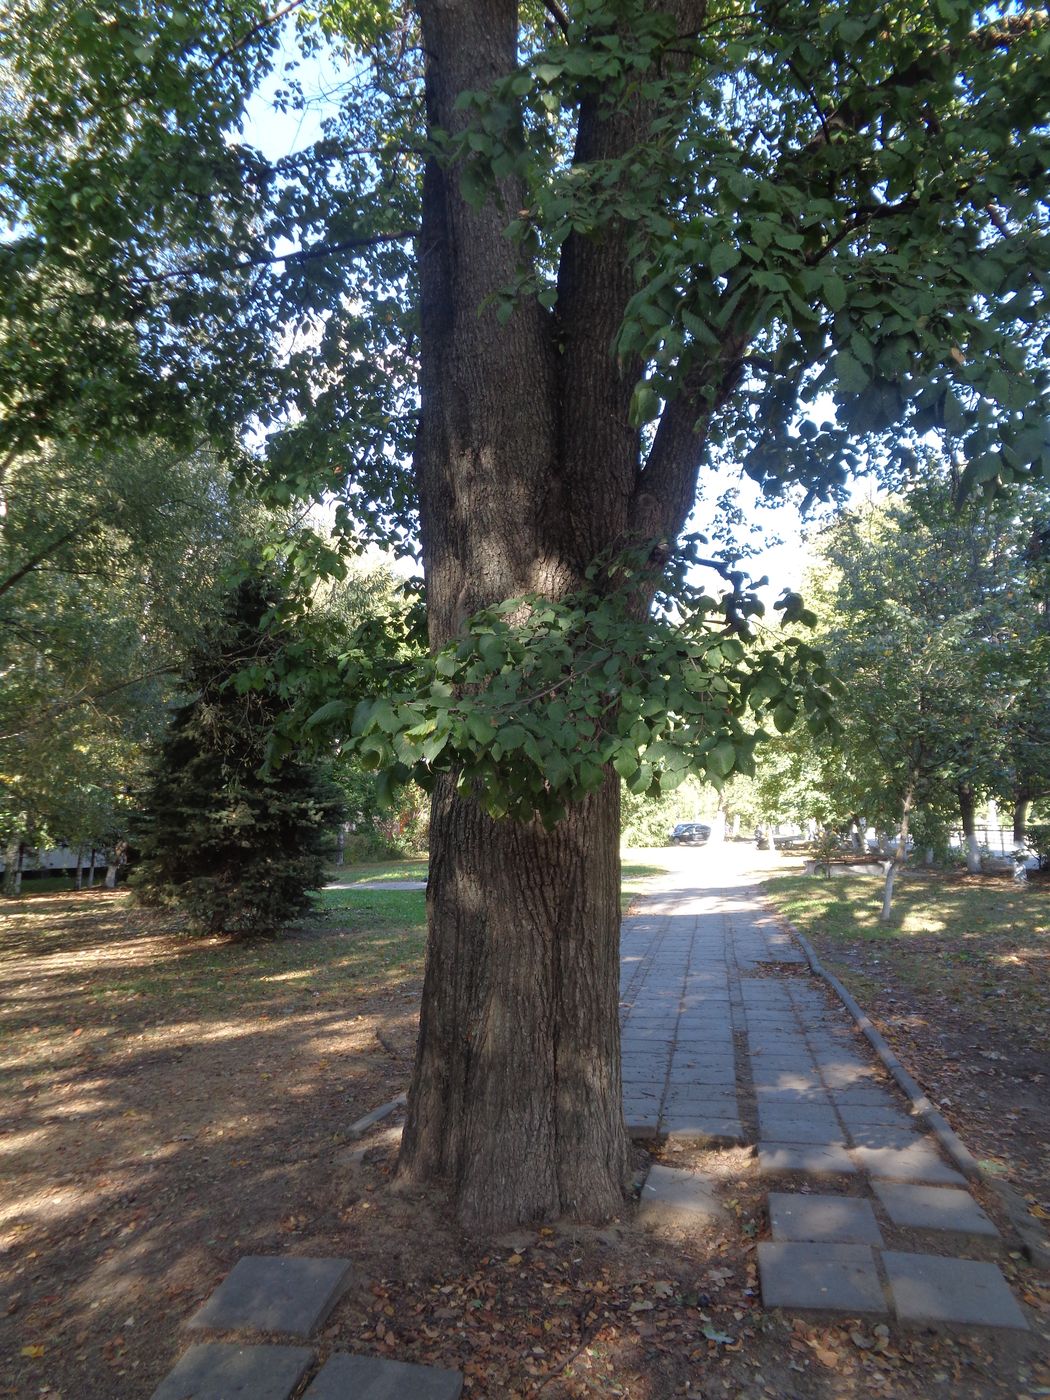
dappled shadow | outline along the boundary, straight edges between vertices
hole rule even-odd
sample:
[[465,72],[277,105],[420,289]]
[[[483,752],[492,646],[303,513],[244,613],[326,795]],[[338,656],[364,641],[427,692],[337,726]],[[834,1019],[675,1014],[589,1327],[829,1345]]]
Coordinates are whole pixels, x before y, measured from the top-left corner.
[[[3,1075],[0,1234],[10,1295],[0,1323],[0,1393],[35,1394],[46,1384],[79,1400],[114,1400],[148,1395],[181,1346],[178,1325],[243,1253],[354,1251],[338,1218],[340,1177],[332,1161],[353,1121],[406,1084],[419,995],[393,934],[312,936],[259,950],[215,940],[189,940],[120,920],[119,897],[99,903],[98,919],[44,935],[34,916],[4,938]],[[418,940],[412,941],[411,974],[417,972]]]

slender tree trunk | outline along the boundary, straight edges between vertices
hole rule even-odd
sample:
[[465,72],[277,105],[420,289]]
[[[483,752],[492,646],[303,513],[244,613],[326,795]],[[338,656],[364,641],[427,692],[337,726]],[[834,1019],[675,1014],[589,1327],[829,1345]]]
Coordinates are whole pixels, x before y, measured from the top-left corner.
[[75,890],[80,891],[83,886],[83,878],[85,847],[80,843],[77,848],[75,872]]
[[16,897],[20,891],[21,877],[22,842],[18,837],[13,837],[8,842],[5,849],[5,864],[3,882],[3,894],[7,897]]
[[346,823],[341,823],[338,828],[337,833],[337,864],[341,869],[345,864],[345,851],[348,826]]
[[903,800],[900,828],[896,851],[886,870],[883,901],[880,917],[880,922],[889,922],[891,917],[891,906],[896,879],[899,869],[906,863],[910,813],[913,797],[913,789],[909,788]]
[[972,786],[968,784],[960,784],[957,789],[966,857],[967,870],[971,873],[981,873],[981,856],[975,821],[976,801]]
[[1013,841],[1016,848],[1024,845],[1026,841],[1028,819],[1031,807],[1031,799],[1026,796],[1017,796],[1013,805]]
[[90,853],[89,869],[88,874],[87,887],[90,889],[94,887],[97,850],[92,846]]

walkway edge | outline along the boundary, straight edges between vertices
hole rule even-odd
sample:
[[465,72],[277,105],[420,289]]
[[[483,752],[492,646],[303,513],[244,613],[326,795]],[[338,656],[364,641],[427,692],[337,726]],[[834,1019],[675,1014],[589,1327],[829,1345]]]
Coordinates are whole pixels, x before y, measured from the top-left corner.
[[1029,1214],[1024,1200],[1014,1188],[998,1180],[983,1168],[904,1066],[856,1000],[839,979],[824,967],[806,936],[777,911],[778,918],[799,942],[812,972],[829,985],[849,1012],[882,1063],[909,1101],[912,1113],[921,1119],[937,1138],[945,1152],[968,1179],[981,1182],[995,1192],[1020,1240],[1026,1257],[1041,1268],[1050,1269],[1050,1241]]

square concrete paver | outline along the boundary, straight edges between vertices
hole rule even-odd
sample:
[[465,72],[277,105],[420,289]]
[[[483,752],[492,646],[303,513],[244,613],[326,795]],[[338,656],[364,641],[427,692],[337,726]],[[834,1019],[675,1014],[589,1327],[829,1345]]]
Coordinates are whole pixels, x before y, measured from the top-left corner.
[[762,1141],[759,1145],[758,1157],[760,1171],[762,1175],[775,1175],[783,1173],[805,1173],[813,1175],[855,1175],[857,1169],[844,1148],[829,1144],[798,1144]]
[[350,1267],[349,1260],[250,1256],[241,1259],[223,1282],[187,1324],[190,1328],[229,1331],[248,1328],[306,1338],[319,1326],[334,1306],[344,1287]]
[[801,1242],[829,1242],[882,1246],[883,1240],[871,1204],[867,1200],[833,1195],[808,1195],[774,1192],[768,1198],[769,1213],[774,1240]]
[[728,1218],[728,1212],[715,1196],[712,1180],[692,1171],[667,1167],[657,1164],[652,1166],[641,1191],[638,1213],[638,1222],[647,1225],[670,1225],[688,1227],[709,1222],[713,1223]]
[[965,1186],[965,1178],[947,1166],[927,1143],[921,1140],[913,1145],[898,1147],[857,1147],[851,1152],[858,1164],[876,1178],[919,1183]]
[[676,1110],[666,1113],[661,1123],[661,1132],[673,1143],[719,1146],[730,1146],[742,1144],[745,1139],[745,1132],[739,1118],[724,1115],[717,1111],[689,1113],[683,1110]]
[[758,1258],[763,1305],[770,1308],[817,1309],[848,1313],[886,1313],[887,1309],[872,1250],[865,1245],[781,1242],[774,1241],[758,1244]]
[[935,1323],[964,1324],[1021,1329],[1027,1329],[1028,1325],[999,1268],[993,1263],[928,1255],[886,1251],[882,1256],[889,1280],[895,1309],[901,1321],[924,1325]]
[[378,1358],[337,1353],[331,1357],[305,1392],[303,1400],[458,1400],[462,1392],[463,1378],[460,1372]]
[[242,1346],[218,1343],[192,1345],[153,1393],[152,1400],[286,1400],[296,1389],[313,1360],[314,1353],[308,1348],[270,1345]]
[[960,1232],[976,1235],[998,1236],[999,1232],[992,1221],[967,1191],[959,1188],[900,1184],[874,1181],[873,1188],[880,1202],[894,1224],[906,1227]]
[[841,1147],[845,1145],[843,1130],[830,1112],[826,1113],[800,1110],[794,1115],[779,1109],[761,1109],[759,1113],[760,1135],[762,1139],[778,1143],[811,1144]]
[[904,1149],[915,1148],[923,1143],[923,1138],[910,1127],[899,1128],[883,1124],[874,1124],[865,1126],[849,1125],[848,1130],[852,1146],[877,1149],[885,1148]]

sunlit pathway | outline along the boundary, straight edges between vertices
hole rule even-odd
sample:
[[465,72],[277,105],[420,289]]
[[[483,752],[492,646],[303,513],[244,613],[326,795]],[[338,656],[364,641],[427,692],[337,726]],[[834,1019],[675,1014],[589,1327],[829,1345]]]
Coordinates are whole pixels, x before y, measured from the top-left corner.
[[[848,1313],[895,1314],[901,1322],[1027,1328],[1027,1322],[991,1254],[1002,1245],[998,1231],[870,1051],[845,1009],[809,968],[802,951],[765,906],[748,869],[755,854],[746,848],[727,846],[675,853],[676,870],[656,883],[623,924],[621,951],[621,1011],[625,1118],[632,1138],[704,1145],[753,1144],[759,1172],[775,1185],[800,1188],[771,1191],[768,1201],[772,1238],[758,1246],[762,1294],[765,1305]],[[681,1194],[681,1185],[665,1167],[654,1190]]]

